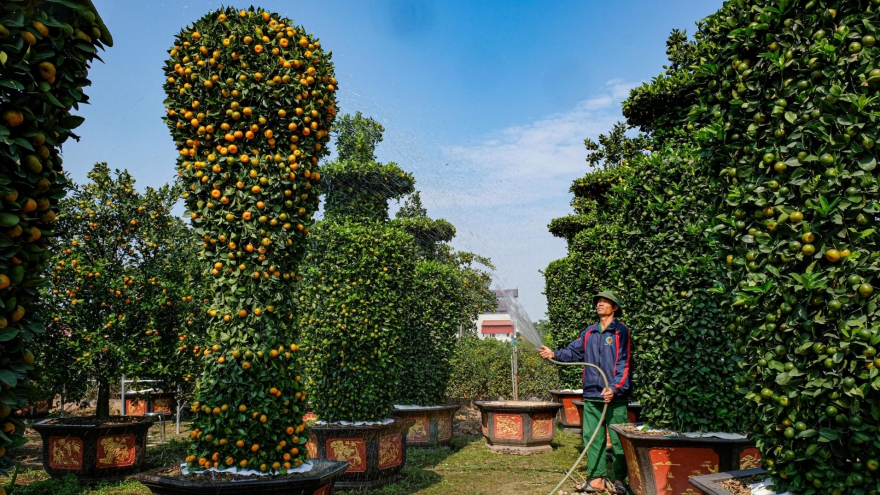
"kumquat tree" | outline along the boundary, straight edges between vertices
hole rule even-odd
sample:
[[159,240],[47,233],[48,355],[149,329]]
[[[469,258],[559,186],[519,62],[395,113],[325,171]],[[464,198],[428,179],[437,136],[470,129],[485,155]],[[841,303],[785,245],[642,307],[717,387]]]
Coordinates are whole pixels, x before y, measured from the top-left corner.
[[237,10],[226,8],[209,13],[178,34],[166,65],[167,124],[180,152],[178,167],[193,231],[201,246],[200,259],[214,289],[204,308],[207,314],[205,348],[200,352],[203,371],[197,385],[192,440],[186,461],[190,470],[236,467],[283,474],[307,460],[303,419],[307,395],[297,367],[296,319],[303,307],[290,298],[318,203],[319,159],[327,153],[330,126],[334,119],[336,82],[329,53],[301,26],[261,9]]
[[318,225],[297,299],[306,307],[299,320],[304,332],[306,346],[305,361],[310,389],[315,397],[314,411],[320,419],[329,423],[341,421],[382,421],[391,414],[400,377],[399,350],[405,334],[408,311],[405,295],[411,291],[416,257],[413,237],[402,230],[393,228],[388,221],[388,199],[397,199],[413,191],[414,179],[393,163],[382,164],[375,161],[374,148],[382,139],[383,127],[372,119],[358,114],[344,115],[336,122],[338,159],[326,167],[327,199],[327,217]]
[[0,438],[0,470],[9,469],[13,463],[5,455],[7,450],[24,444],[24,425],[8,416],[25,404],[26,384],[33,376],[34,357],[29,347],[33,338],[44,331],[38,312],[41,307],[40,292],[49,263],[52,226],[58,211],[57,201],[66,191],[59,146],[71,137],[79,139],[72,131],[85,120],[70,111],[89,101],[83,89],[91,84],[87,76],[91,63],[104,46],[112,46],[112,37],[90,1],[38,1],[8,0],[0,5],[0,152],[0,225],[3,231],[0,235],[0,340],[2,347],[0,370],[0,420],[4,421]]
[[192,296],[199,286],[187,271],[187,260],[195,258],[188,239],[188,227],[170,212],[180,191],[166,185],[159,189],[147,188],[143,194],[134,189],[135,179],[127,171],[111,173],[107,163],[97,163],[88,175],[92,183],[72,187],[73,194],[60,202],[61,213],[56,224],[58,253],[52,258],[51,285],[45,292],[45,299],[50,308],[46,325],[49,331],[38,339],[41,357],[53,365],[44,371],[44,387],[69,397],[82,397],[93,380],[98,386],[97,416],[109,416],[110,385],[118,382],[122,374],[138,377],[169,378],[169,385],[193,372],[195,363],[180,351],[180,342],[186,340],[187,329],[199,318],[202,303]]

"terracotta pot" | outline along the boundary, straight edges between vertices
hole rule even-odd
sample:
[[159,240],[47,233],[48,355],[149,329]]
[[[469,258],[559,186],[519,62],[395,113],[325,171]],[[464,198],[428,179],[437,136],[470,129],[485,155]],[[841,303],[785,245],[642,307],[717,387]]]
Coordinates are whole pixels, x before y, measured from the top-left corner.
[[414,424],[407,430],[407,447],[427,448],[441,446],[448,446],[453,434],[453,417],[460,407],[459,405],[444,405],[440,406],[423,407],[407,406],[402,408],[395,406],[394,417],[413,420]]
[[151,396],[149,404],[149,412],[154,412],[172,415],[176,414],[176,409],[177,405],[174,394],[168,393],[166,394],[155,394]]
[[558,410],[563,407],[561,403],[551,402],[508,401],[477,401],[473,403],[481,410],[482,420],[482,432],[487,441],[490,451],[498,453],[526,455],[553,451],[551,445],[555,435],[555,423],[554,418]]
[[153,418],[134,418],[118,416],[112,416],[107,418],[85,417],[57,418],[45,420],[32,426],[41,436],[43,444],[43,467],[51,477],[58,478],[73,474],[83,482],[92,483],[101,480],[120,479],[137,472],[146,452],[147,432],[153,422]]
[[134,476],[135,479],[149,488],[153,494],[162,495],[300,495],[329,495],[333,491],[335,479],[344,472],[347,466],[345,462],[336,462],[316,459],[312,461],[314,466],[310,472],[283,477],[211,483],[190,481],[183,477],[170,477],[161,475],[169,468],[163,468]]
[[566,430],[576,434],[580,434],[582,425],[583,411],[578,412],[577,408],[572,401],[579,401],[583,399],[583,391],[577,391],[549,390],[553,402],[561,403],[563,407],[558,412],[557,418],[562,427]]
[[335,486],[339,489],[356,489],[380,487],[397,481],[406,461],[407,431],[413,424],[413,420],[403,419],[395,419],[392,423],[376,425],[318,425],[310,427],[307,448],[311,458],[347,462],[350,467],[339,477]]
[[627,431],[624,424],[610,426],[618,433],[625,453],[631,490],[637,495],[661,495],[693,492],[693,488],[688,482],[688,477],[756,467],[760,464],[760,455],[751,440],[745,439],[730,440],[714,438],[702,438],[670,437]]
[[754,468],[753,469],[741,470],[726,472],[697,476],[689,479],[689,482],[700,491],[703,495],[735,495],[720,485],[719,483],[737,478],[744,478],[767,473],[766,469]]
[[[641,413],[642,405],[635,403],[630,403],[627,407],[628,423],[636,423]],[[583,418],[584,401],[580,400],[571,401],[575,406],[580,417]],[[610,435],[610,432],[606,432],[606,449],[611,449],[612,447]],[[580,433],[583,430],[576,430]],[[591,434],[593,432],[587,432]]]
[[126,397],[125,402],[125,415],[128,416],[138,417],[143,416],[146,412],[150,412],[149,406],[150,406],[148,398],[133,396],[135,397]]

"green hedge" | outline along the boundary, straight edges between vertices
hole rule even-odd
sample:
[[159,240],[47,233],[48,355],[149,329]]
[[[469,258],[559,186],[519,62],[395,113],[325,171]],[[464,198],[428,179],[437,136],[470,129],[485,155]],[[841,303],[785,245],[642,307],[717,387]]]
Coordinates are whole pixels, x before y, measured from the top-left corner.
[[[648,155],[638,154],[638,148],[618,142],[630,139],[620,134],[613,145],[619,149],[630,149],[629,154],[575,181],[572,187],[581,230],[566,233],[569,237],[569,257],[552,263],[546,272],[548,303],[554,345],[559,348],[573,340],[596,319],[592,296],[605,288],[617,291],[624,298],[625,310],[622,319],[632,330],[634,341],[634,398],[644,405],[644,417],[652,426],[684,430],[717,430],[736,431],[741,429],[741,404],[735,392],[733,361],[722,357],[733,352],[733,339],[721,323],[726,317],[721,310],[723,267],[717,260],[717,241],[706,233],[716,213],[718,187],[713,185],[714,179],[701,175],[694,149],[665,147]],[[579,370],[562,370],[568,387],[580,387]]]
[[[458,340],[455,351],[454,368],[446,393],[448,397],[478,400],[502,397],[506,399],[512,399],[511,356],[513,345],[491,338],[481,339],[469,331]],[[556,367],[543,361],[536,352],[520,352],[518,358],[519,381],[518,385],[519,399],[524,400],[534,397],[549,400],[550,396],[548,391],[552,389],[564,388],[559,379]]]
[[400,380],[400,357],[410,315],[410,298],[417,261],[415,242],[411,235],[393,227],[388,221],[388,199],[400,197],[413,191],[413,179],[393,163],[383,164],[375,161],[375,147],[382,139],[384,128],[373,119],[358,114],[341,116],[333,130],[337,136],[338,160],[326,166],[327,208],[326,217],[315,230],[308,260],[296,297],[302,310],[299,320],[306,348],[305,362],[308,386],[314,395],[314,411],[323,422],[384,420],[392,411]]

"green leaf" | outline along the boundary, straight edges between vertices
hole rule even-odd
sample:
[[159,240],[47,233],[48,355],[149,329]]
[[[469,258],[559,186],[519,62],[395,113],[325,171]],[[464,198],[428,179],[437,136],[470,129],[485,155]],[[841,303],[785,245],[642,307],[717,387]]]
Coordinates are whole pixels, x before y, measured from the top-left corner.
[[[0,79],[0,86],[2,86],[16,90],[23,91],[25,87],[21,83],[16,80],[12,79]],[[5,61],[4,64],[5,66]]]
[[828,441],[833,441],[839,439],[839,434],[835,430],[828,428],[821,428],[819,431],[819,435],[824,439]]
[[0,381],[1,381],[12,388],[14,388],[17,386],[18,380],[17,376],[9,370],[0,369]]
[[865,171],[869,171],[873,170],[876,166],[876,158],[872,155],[864,155],[859,158],[859,167]]
[[812,429],[808,429],[797,433],[796,438],[810,438],[815,436],[819,434],[818,430]]

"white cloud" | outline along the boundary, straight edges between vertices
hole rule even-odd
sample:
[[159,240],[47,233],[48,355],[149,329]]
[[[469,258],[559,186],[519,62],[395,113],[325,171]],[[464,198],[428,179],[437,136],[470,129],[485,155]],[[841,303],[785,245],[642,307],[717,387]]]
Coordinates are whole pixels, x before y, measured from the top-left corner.
[[[495,277],[497,286],[519,287],[521,304],[535,320],[542,317],[547,308],[543,292],[544,280],[540,272],[553,260],[566,256],[565,241],[552,237],[546,226],[554,218],[571,212],[569,187],[572,181],[588,171],[583,140],[588,137],[596,140],[599,134],[606,133],[622,118],[619,104],[636,84],[615,79],[610,81],[595,95],[580,102],[571,109],[538,119],[531,123],[516,125],[490,132],[476,144],[451,145],[441,150],[441,155],[415,170],[423,199],[432,216],[446,218],[456,226],[458,233],[454,246],[490,257],[497,267]],[[462,170],[469,171],[467,176],[460,175]],[[445,166],[435,165],[442,159]]]
[[[594,138],[610,130],[614,123],[622,119],[618,104],[635,84],[616,79],[608,82],[598,95],[582,101],[570,110],[547,116],[528,124],[517,125],[491,132],[479,144],[455,145],[443,149],[446,160],[460,164],[454,168],[473,170],[476,174],[464,188],[457,188],[456,193],[443,192],[441,202],[450,205],[462,205],[468,203],[482,207],[536,201],[566,194],[570,181],[588,171],[583,140],[587,137]],[[518,192],[516,194],[498,194],[489,198],[473,193],[488,187],[497,190]]]

